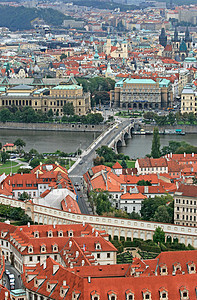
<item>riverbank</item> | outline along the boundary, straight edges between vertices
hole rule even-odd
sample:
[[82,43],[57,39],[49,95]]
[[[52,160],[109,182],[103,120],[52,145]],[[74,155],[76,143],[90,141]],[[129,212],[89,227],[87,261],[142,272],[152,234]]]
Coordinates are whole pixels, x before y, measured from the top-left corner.
[[164,132],[166,130],[175,130],[179,129],[186,134],[197,134],[197,126],[195,125],[169,125],[161,126],[146,124],[141,124],[141,128],[144,129],[145,132],[150,132],[154,130],[154,127],[158,127],[159,131],[160,132]]
[[13,130],[13,129],[22,130],[46,131],[54,131],[83,132],[102,132],[106,130],[107,129],[109,125],[108,124],[92,125],[84,124],[58,123],[28,123],[8,122],[0,122],[0,129]]

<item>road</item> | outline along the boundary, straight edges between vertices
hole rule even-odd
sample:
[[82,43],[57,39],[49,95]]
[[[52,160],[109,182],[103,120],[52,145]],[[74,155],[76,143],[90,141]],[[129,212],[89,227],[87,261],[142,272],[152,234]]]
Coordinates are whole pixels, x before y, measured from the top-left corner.
[[[82,177],[85,172],[93,166],[93,159],[94,159],[96,155],[95,150],[103,145],[109,145],[116,136],[126,127],[131,123],[131,119],[126,119],[128,120],[124,120],[118,124],[117,129],[116,127],[111,131],[106,134],[101,141],[96,142],[93,144],[91,150],[86,154],[85,152],[82,157],[81,161],[73,168],[71,172],[69,172],[69,177],[71,178],[72,182],[74,185],[78,183],[81,190],[82,191],[83,191],[82,182]],[[90,209],[88,209],[86,201],[85,192],[81,193],[79,193],[78,202],[79,207],[81,211],[81,213],[86,214],[90,214]]]
[[[20,273],[8,262],[6,262],[5,265],[5,270],[9,270],[10,272],[10,274],[14,274],[15,280],[15,289],[21,289],[23,287],[22,280],[20,276]],[[4,272],[3,277],[3,283],[10,291],[10,286],[9,279],[8,274],[7,276]]]

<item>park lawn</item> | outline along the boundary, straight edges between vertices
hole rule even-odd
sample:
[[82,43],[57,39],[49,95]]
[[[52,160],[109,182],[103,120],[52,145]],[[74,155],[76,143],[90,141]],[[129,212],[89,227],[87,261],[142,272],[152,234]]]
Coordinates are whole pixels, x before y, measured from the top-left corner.
[[[72,167],[72,165],[76,162],[72,160],[71,159],[70,163],[70,167]],[[67,164],[66,165],[66,169],[69,170],[69,163]]]
[[12,161],[13,162],[9,161],[5,161],[7,162],[4,164],[0,164],[0,170],[2,168],[11,167],[12,164],[12,167],[17,165],[19,163]]
[[[4,173],[7,175],[7,174],[11,173],[11,167],[9,168],[0,168],[0,175]],[[19,165],[15,167],[12,167],[12,173],[17,173],[17,172],[21,165]]]
[[[130,168],[135,168],[135,161],[130,160],[126,160],[127,167]],[[103,164],[109,167],[112,167],[115,163],[116,162],[106,162]],[[121,165],[122,161],[122,160],[118,160],[118,161]]]

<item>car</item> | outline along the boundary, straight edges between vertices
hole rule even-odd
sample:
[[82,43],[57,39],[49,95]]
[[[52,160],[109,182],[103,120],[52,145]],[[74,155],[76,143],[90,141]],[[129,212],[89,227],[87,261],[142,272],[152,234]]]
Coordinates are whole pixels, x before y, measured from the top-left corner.
[[10,271],[9,270],[5,270],[5,272],[8,276],[10,273]]
[[83,161],[80,161],[79,164],[82,165],[83,163]]
[[77,186],[78,186],[78,182],[75,182],[74,185]]
[[14,285],[15,283],[15,279],[10,279],[10,285]]
[[14,274],[9,274],[8,277],[9,275],[9,279],[14,279],[15,278]]
[[15,285],[10,285],[10,289],[12,290],[15,289]]
[[80,191],[80,187],[77,187],[77,191]]

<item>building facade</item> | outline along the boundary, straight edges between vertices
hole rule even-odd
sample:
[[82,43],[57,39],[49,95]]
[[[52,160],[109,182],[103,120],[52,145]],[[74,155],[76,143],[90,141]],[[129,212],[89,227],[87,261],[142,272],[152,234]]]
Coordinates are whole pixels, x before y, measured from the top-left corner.
[[175,193],[174,198],[174,223],[177,224],[196,227],[197,225],[197,211],[196,207],[197,201],[197,186],[195,185],[181,185]]
[[187,84],[183,89],[181,95],[181,112],[182,114],[186,112],[187,113],[192,113],[196,114],[197,112],[197,91],[195,86],[191,84]]
[[36,111],[40,110],[46,113],[51,109],[53,113],[63,117],[63,109],[64,105],[68,103],[72,103],[74,108],[75,114],[80,115],[84,115],[89,112],[91,108],[90,99],[90,93],[83,93],[83,87],[77,84],[77,83],[72,77],[70,80],[64,81],[54,87],[47,88],[47,87],[38,88],[32,85],[20,85],[6,88],[5,92],[0,94],[0,108],[4,108],[12,106],[15,106],[19,108],[24,106],[31,107]]
[[111,106],[129,109],[144,109],[151,108],[156,109],[169,106],[172,104],[173,94],[171,84],[168,80],[161,80],[160,82],[156,82],[151,79],[134,79],[129,78],[120,81],[115,84],[115,89],[110,92],[110,100]]

